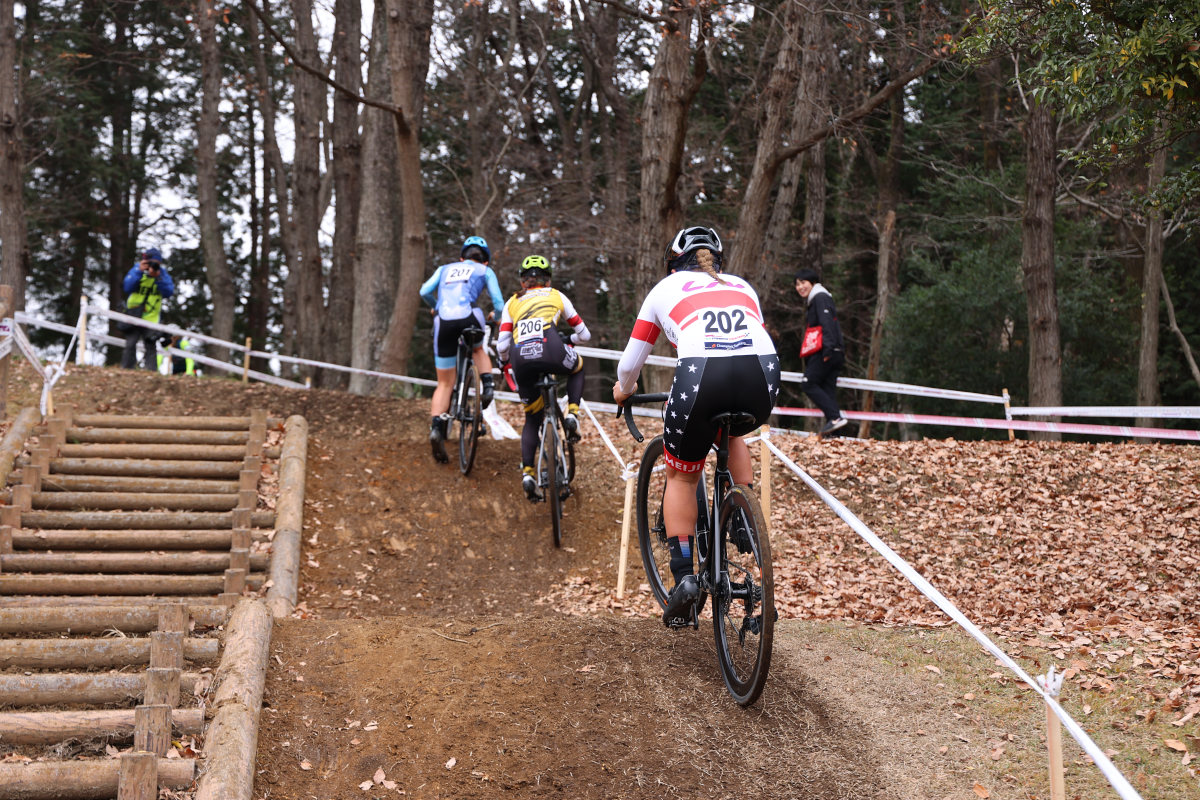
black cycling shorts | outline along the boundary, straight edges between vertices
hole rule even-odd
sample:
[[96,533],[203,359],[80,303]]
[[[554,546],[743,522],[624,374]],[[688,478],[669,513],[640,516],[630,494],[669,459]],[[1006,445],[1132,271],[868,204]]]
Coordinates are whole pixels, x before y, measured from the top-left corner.
[[524,404],[526,413],[534,413],[541,410],[541,395],[536,383],[543,374],[570,375],[584,368],[582,359],[572,345],[564,341],[557,329],[549,327],[544,329],[546,338],[527,341],[513,346],[509,356],[519,396]]
[[[454,359],[457,355],[457,342],[462,331],[470,327],[478,327],[482,332],[486,327],[485,317],[481,308],[472,308],[472,314],[464,318],[447,320],[439,315],[435,316],[433,329],[434,351],[435,357],[439,359]],[[450,369],[455,366],[450,363]]]
[[711,420],[715,415],[726,412],[745,412],[754,415],[754,423],[731,427],[731,436],[743,436],[753,431],[768,420],[777,397],[780,383],[780,371],[778,355],[748,355],[714,358],[695,357],[678,359],[669,399],[664,409],[664,438],[665,460],[669,466],[682,472],[697,472],[703,469],[704,462],[718,432]]

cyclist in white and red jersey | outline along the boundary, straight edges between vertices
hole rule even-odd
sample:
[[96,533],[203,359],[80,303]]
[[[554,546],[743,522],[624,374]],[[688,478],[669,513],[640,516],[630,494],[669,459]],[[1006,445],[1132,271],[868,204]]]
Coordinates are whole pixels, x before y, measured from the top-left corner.
[[692,606],[699,598],[699,585],[694,575],[691,552],[698,511],[695,491],[708,453],[717,433],[710,420],[722,412],[745,412],[754,415],[755,423],[730,429],[729,467],[736,483],[750,485],[753,479],[751,457],[742,437],[767,421],[778,393],[780,368],[774,344],[763,326],[761,306],[754,288],[744,279],[721,271],[722,250],[719,235],[709,227],[688,227],[678,232],[664,254],[669,274],[650,291],[644,301],[619,365],[613,396],[618,405],[635,392],[638,375],[660,333],[664,333],[677,350],[676,372],[664,413],[664,459],[667,465],[663,509],[674,583],[663,619],[670,626],[690,619]]

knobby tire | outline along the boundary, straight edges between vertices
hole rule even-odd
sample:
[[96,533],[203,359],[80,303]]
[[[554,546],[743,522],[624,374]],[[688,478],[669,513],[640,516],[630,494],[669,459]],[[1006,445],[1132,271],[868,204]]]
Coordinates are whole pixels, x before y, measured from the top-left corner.
[[[715,641],[722,674],[729,692],[740,705],[749,706],[760,697],[769,670],[776,614],[773,598],[773,576],[770,545],[765,521],[757,498],[746,486],[736,485],[721,501],[717,546],[724,548],[726,561],[720,585],[713,593],[713,614]],[[744,518],[751,551],[743,554],[731,538],[737,517]]]
[[463,380],[460,386],[462,395],[460,400],[459,411],[460,424],[459,429],[459,463],[462,474],[467,476],[472,468],[476,454],[482,419],[481,399],[482,395],[481,381],[473,362],[468,360],[464,371]]
[[561,547],[562,533],[562,502],[559,488],[560,478],[559,471],[557,439],[554,428],[555,423],[551,411],[547,409],[547,416],[543,428],[543,444],[545,452],[546,486],[546,497],[550,510],[553,537],[555,548]]

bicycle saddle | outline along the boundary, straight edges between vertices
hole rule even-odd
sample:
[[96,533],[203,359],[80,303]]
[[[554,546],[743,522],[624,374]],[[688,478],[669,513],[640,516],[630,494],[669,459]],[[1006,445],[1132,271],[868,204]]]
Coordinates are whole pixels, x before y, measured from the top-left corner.
[[735,427],[754,424],[756,421],[755,415],[744,412],[723,412],[713,416],[710,420],[711,424],[715,427],[726,425],[730,427]]

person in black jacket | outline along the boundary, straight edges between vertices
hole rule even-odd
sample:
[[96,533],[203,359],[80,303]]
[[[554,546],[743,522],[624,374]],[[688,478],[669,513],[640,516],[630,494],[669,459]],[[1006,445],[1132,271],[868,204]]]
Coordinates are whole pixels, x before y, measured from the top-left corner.
[[795,274],[795,290],[807,303],[805,331],[800,353],[805,360],[805,380],[802,389],[825,416],[826,422],[819,432],[820,436],[828,436],[847,426],[847,420],[843,418],[836,402],[836,381],[844,363],[844,344],[834,303],[828,290],[820,284],[817,272],[803,268]]

